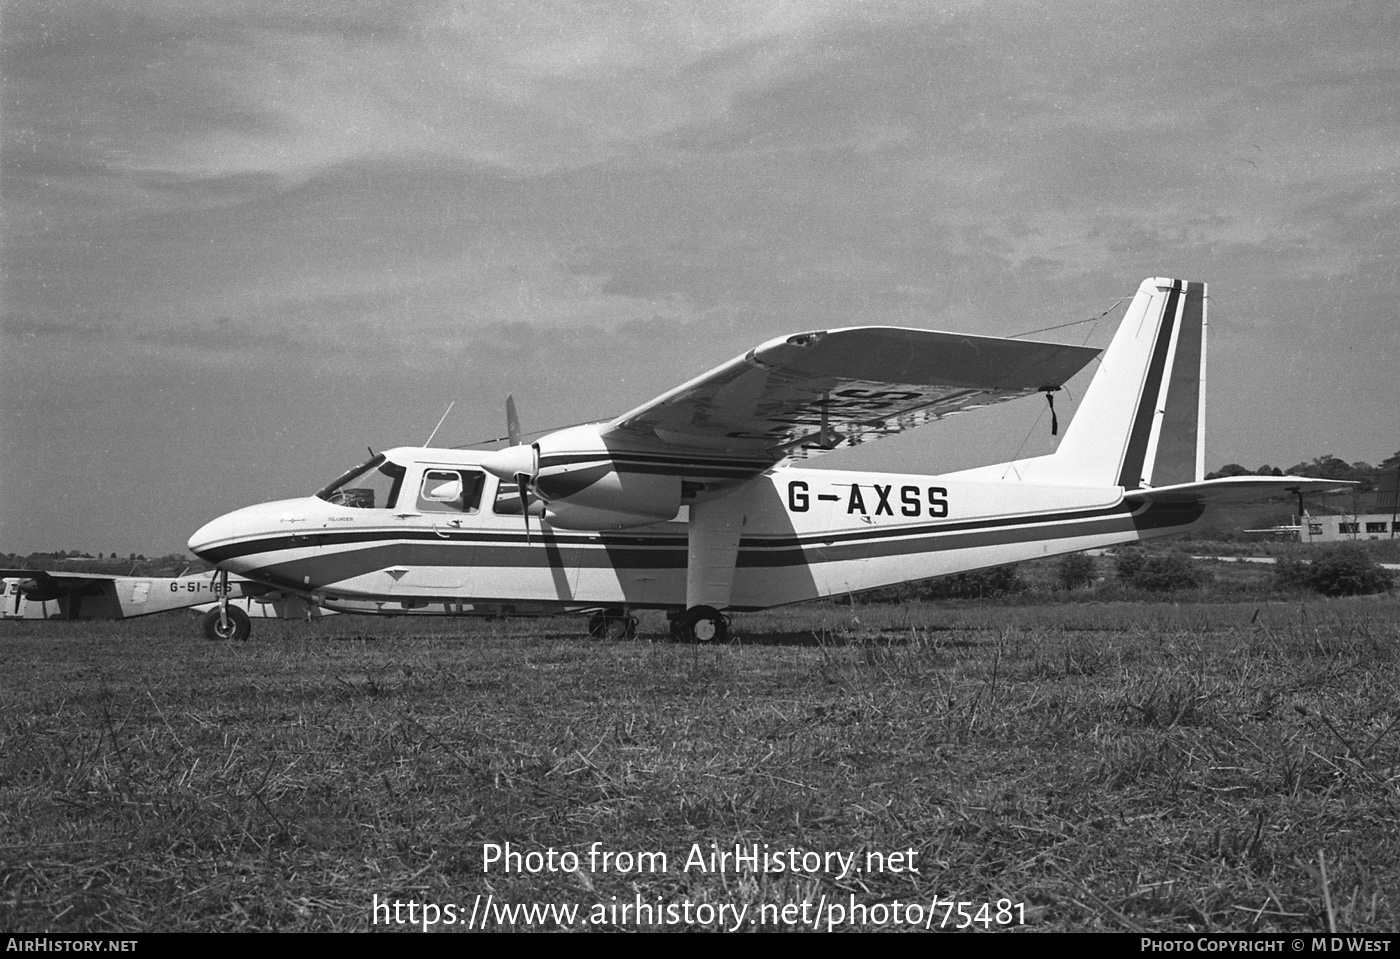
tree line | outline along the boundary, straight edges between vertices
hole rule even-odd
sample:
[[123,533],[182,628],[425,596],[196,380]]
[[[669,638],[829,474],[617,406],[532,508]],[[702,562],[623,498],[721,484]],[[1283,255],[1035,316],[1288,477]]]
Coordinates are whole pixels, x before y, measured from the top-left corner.
[[175,576],[207,570],[209,565],[186,554],[176,553],[148,558],[142,554],[132,554],[124,558],[114,552],[108,557],[99,552],[96,556],[82,551],[60,550],[51,552],[44,551],[27,554],[0,553],[0,567],[15,569],[35,569],[91,573],[107,575],[156,576]]
[[[1400,450],[1378,464],[1374,465],[1361,461],[1350,464],[1330,453],[1283,469],[1266,464],[1253,470],[1236,463],[1230,463],[1206,475],[1206,479],[1248,475],[1265,476],[1293,476],[1357,482],[1359,491],[1364,492],[1380,488],[1384,474],[1395,474],[1400,468]],[[1387,488],[1395,488],[1393,475]]]

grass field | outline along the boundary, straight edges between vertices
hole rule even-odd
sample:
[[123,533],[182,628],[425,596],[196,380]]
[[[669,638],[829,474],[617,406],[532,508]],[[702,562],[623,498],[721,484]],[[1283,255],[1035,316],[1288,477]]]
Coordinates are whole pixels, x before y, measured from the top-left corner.
[[[602,929],[648,927],[606,907],[689,903],[698,908],[671,928],[718,928],[697,905],[748,907],[743,928],[799,928],[800,903],[826,904],[822,928],[855,902],[868,908],[837,928],[907,927],[915,903],[940,926],[946,900],[965,901],[977,928],[1185,931],[1400,930],[1400,597],[1346,599],[885,605],[816,605],[737,618],[738,641],[716,648],[579,639],[579,620],[393,620],[339,616],[315,623],[258,622],[249,643],[209,644],[182,615],[114,623],[0,623],[0,928],[13,931],[332,930],[400,928],[372,903],[435,903],[441,931],[453,903],[494,929],[532,927],[502,906],[577,903]],[[684,868],[688,853],[716,846],[855,855],[860,872]],[[576,870],[483,870],[483,850],[509,843],[513,852],[580,856]],[[624,853],[667,853],[666,871],[657,858],[618,862]],[[614,854],[607,872],[588,859],[590,848]],[[659,615],[642,623],[653,637],[663,632]]]

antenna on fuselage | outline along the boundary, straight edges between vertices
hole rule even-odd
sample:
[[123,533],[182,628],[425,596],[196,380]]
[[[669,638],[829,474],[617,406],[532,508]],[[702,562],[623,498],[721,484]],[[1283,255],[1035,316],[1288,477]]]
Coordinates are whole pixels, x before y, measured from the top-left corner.
[[455,404],[455,400],[450,402],[448,407],[438,422],[437,425],[423,445],[425,447],[431,446],[432,441],[438,431],[445,421],[451,410]]

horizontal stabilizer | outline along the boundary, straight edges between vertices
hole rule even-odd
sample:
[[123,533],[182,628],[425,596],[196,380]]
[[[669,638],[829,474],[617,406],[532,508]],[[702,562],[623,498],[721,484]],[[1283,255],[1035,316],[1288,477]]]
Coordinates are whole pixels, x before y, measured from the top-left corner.
[[1128,502],[1159,503],[1199,503],[1205,505],[1252,502],[1267,496],[1289,493],[1313,493],[1345,489],[1356,484],[1352,482],[1289,476],[1277,477],[1232,476],[1205,481],[1153,488],[1136,489],[1126,492],[1124,498]]

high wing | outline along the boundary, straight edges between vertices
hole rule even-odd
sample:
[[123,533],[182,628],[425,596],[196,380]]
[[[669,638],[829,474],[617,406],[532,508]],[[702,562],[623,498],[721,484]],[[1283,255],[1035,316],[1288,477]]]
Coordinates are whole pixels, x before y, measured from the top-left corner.
[[755,454],[778,461],[805,458],[808,454],[857,446],[952,414],[1060,387],[1100,353],[1095,349],[1040,342],[891,327],[859,327],[806,333],[774,339],[602,426],[601,437],[630,446]]

